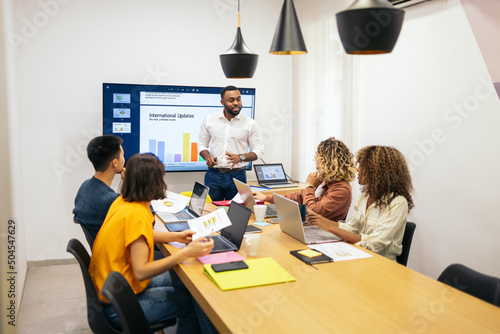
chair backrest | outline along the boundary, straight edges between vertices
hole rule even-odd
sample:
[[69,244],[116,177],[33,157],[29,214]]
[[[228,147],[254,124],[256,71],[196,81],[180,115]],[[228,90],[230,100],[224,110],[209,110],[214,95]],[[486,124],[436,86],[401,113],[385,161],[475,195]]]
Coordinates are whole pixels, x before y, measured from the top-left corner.
[[111,303],[117,314],[124,332],[132,334],[137,333],[153,333],[149,325],[135,294],[127,281],[120,273],[113,271],[108,276],[101,290],[101,292]]
[[79,221],[75,218],[73,218],[74,222],[74,223],[79,224],[83,231],[86,239],[89,244],[90,248],[91,249],[92,249],[95,238],[91,233],[86,227],[86,226]]
[[500,307],[500,278],[487,275],[476,271],[461,264],[451,264],[444,270],[438,278],[439,281],[487,302]]
[[396,258],[397,262],[402,265],[406,266],[407,264],[408,259],[412,241],[413,236],[416,226],[416,224],[412,222],[406,222],[405,230],[402,242],[402,253],[398,256]]
[[90,328],[95,333],[106,333],[117,334],[122,333],[111,326],[103,313],[103,307],[99,299],[88,271],[90,260],[90,256],[81,242],[76,239],[71,239],[67,246],[67,251],[73,255],[77,260],[81,269],[85,287],[87,300],[87,317]]

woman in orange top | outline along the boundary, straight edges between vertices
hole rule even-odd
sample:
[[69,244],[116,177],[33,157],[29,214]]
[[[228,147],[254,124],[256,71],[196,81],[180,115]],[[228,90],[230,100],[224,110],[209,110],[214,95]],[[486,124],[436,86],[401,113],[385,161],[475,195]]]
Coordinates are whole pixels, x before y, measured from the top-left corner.
[[[169,271],[172,267],[189,258],[203,256],[209,254],[213,247],[213,241],[201,240],[202,238],[192,241],[193,232],[189,230],[181,232],[160,232],[153,229],[154,217],[149,207],[152,200],[165,197],[167,187],[164,181],[164,165],[155,155],[147,153],[133,155],[128,162],[120,196],[112,204],[93,246],[89,272],[101,302],[109,302],[100,292],[105,280],[110,272],[115,271],[119,272],[125,277],[135,293],[149,323],[153,323],[172,318],[178,318],[178,331],[184,333],[200,333],[200,327],[210,332],[213,327],[183,284],[173,271]],[[153,262],[154,243],[179,242],[190,243],[178,253]],[[118,318],[112,306],[108,303],[105,307],[106,318],[116,327],[120,327]]]

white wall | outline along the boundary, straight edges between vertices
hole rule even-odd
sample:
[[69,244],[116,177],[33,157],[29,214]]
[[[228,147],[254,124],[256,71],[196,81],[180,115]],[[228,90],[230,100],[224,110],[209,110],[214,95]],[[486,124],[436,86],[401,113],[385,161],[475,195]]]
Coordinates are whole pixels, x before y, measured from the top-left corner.
[[432,277],[437,277],[442,270],[451,263],[458,262],[492,275],[500,276],[500,266],[497,260],[500,255],[498,239],[500,232],[500,220],[498,213],[500,179],[496,175],[500,166],[499,143],[500,103],[494,91],[489,74],[461,6],[459,0],[450,0],[427,3],[408,9],[401,34],[392,55],[357,56],[359,64],[358,79],[358,139],[360,147],[372,144],[392,145],[401,150],[411,165],[414,188],[415,209],[409,218],[417,224],[408,266]]
[[[69,239],[75,237],[83,239],[83,233],[72,221],[73,200],[79,185],[94,173],[84,149],[91,138],[102,133],[102,104],[101,87],[104,82],[176,84],[218,86],[232,85],[256,88],[256,119],[263,131],[267,160],[286,161],[289,156],[288,140],[290,133],[285,127],[275,134],[268,120],[279,119],[290,110],[289,77],[290,57],[270,56],[268,52],[281,6],[281,1],[254,0],[242,3],[242,32],[247,45],[261,57],[254,79],[229,80],[224,77],[218,56],[231,46],[236,32],[236,2],[231,0],[203,1],[134,0],[82,1],[56,0],[13,0],[15,28],[8,35],[11,47],[16,49],[17,63],[16,69],[19,104],[20,149],[21,161],[17,166],[24,176],[23,196],[17,196],[16,201],[22,204],[26,227],[26,251],[28,260],[71,258],[64,250]],[[203,180],[203,173],[166,174],[169,189],[175,191],[190,190],[194,180]],[[115,180],[115,188],[120,180]]]
[[0,259],[2,276],[0,284],[2,293],[0,292],[2,309],[7,310],[2,313],[6,316],[0,322],[0,333],[16,333],[15,327],[11,324],[17,324],[19,309],[27,267],[26,263],[25,230],[24,217],[21,203],[15,199],[22,197],[22,173],[19,168],[20,164],[20,141],[15,79],[15,55],[6,38],[6,32],[12,30],[12,8],[10,2],[6,0],[0,0],[0,7],[0,138],[0,155],[2,159],[0,166],[0,243],[2,258]]

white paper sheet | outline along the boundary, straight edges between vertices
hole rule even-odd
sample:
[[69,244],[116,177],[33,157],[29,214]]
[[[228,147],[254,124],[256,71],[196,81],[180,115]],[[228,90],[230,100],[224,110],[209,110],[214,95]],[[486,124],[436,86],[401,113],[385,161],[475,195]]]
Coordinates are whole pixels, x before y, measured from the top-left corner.
[[327,255],[335,261],[341,261],[359,259],[372,257],[374,256],[361,250],[347,243],[343,242],[335,242],[331,243],[327,243],[310,245],[310,249],[314,249]]
[[237,193],[232,200],[233,201],[237,203],[242,204],[243,202],[239,193]]
[[151,204],[154,211],[161,212],[166,212],[175,213],[180,211],[184,209],[188,205],[190,198],[167,190],[167,194],[166,198],[161,199],[152,201]]
[[228,226],[232,224],[225,210],[223,209],[218,209],[213,212],[205,215],[196,219],[188,220],[189,228],[195,233],[192,238],[192,240],[207,236]]

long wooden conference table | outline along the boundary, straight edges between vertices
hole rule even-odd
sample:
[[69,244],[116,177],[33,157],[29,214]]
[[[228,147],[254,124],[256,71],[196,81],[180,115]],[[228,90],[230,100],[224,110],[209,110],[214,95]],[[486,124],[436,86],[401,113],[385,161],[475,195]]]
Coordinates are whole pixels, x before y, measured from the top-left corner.
[[[277,223],[262,228],[258,254],[254,257],[247,257],[243,246],[238,253],[249,259],[254,258],[271,257],[295,278],[295,282],[223,291],[203,272],[202,264],[197,259],[190,259],[175,267],[177,273],[219,332],[224,333],[500,333],[500,308],[494,306],[362,248],[374,256],[370,258],[319,264],[314,267],[305,264],[290,254],[291,250],[304,249],[308,247],[281,231]],[[173,254],[181,249],[171,244],[158,245],[165,255]],[[167,230],[158,217],[155,228],[159,230]],[[205,210],[215,210],[215,205],[207,204]],[[251,224],[255,221],[252,213]]]

